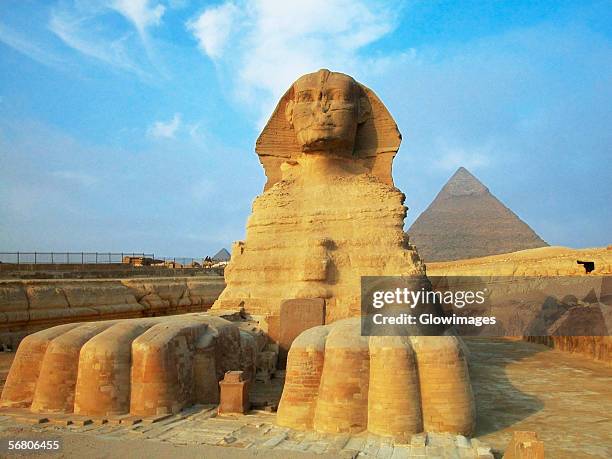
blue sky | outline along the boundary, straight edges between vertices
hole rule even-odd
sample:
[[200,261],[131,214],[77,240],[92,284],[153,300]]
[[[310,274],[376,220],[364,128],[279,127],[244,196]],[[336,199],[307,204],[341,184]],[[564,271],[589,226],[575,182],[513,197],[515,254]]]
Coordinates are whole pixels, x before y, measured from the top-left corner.
[[491,191],[553,245],[585,247],[610,245],[612,186],[612,1],[429,1],[379,2],[352,0],[194,2],[186,0],[45,1],[5,0],[0,5],[0,250],[143,251],[170,256],[203,256],[244,237],[244,227],[254,197],[261,192],[265,177],[254,152],[254,142],[279,97],[297,76],[324,67],[350,74],[376,92],[394,116],[405,139],[393,167],[396,184],[405,194],[409,211],[406,227],[423,211],[456,168],[463,165],[483,181]]

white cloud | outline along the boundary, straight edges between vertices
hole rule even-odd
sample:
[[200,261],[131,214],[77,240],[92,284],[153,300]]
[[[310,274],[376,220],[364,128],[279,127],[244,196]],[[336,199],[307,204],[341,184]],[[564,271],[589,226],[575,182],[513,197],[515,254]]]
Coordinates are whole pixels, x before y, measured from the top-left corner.
[[215,59],[221,57],[233,27],[239,16],[239,9],[232,3],[227,3],[207,9],[198,17],[188,22],[187,27],[197,39],[202,51],[211,58]]
[[64,171],[55,171],[51,173],[52,176],[68,181],[75,183],[82,186],[89,187],[95,185],[100,180],[96,177],[81,171],[76,171],[66,170]]
[[[252,103],[256,100],[268,116],[275,101],[297,76],[325,67],[353,74],[359,78],[369,71],[364,65],[360,53],[364,47],[370,45],[392,31],[396,26],[395,15],[391,12],[397,9],[397,5],[390,3],[374,7],[366,1],[346,0],[294,0],[260,0],[249,2],[243,0],[238,2],[227,1],[221,5],[204,10],[199,16],[188,22],[187,26],[197,40],[202,51],[217,64],[220,71],[231,78],[236,98]],[[370,68],[375,68],[377,63],[371,62]]]
[[113,67],[136,74],[145,79],[149,77],[133,60],[130,56],[126,45],[127,35],[112,39],[95,35],[91,30],[90,17],[74,13],[67,10],[53,10],[49,22],[49,29],[68,46],[81,53]]
[[148,130],[148,134],[153,137],[158,138],[174,138],[176,133],[181,125],[181,113],[176,113],[171,120],[165,122],[163,121],[158,121],[154,122],[152,126]]
[[114,0],[109,5],[112,9],[118,12],[131,22],[137,30],[140,36],[144,39],[148,27],[160,24],[166,8],[161,3],[154,6],[149,4],[149,0]]

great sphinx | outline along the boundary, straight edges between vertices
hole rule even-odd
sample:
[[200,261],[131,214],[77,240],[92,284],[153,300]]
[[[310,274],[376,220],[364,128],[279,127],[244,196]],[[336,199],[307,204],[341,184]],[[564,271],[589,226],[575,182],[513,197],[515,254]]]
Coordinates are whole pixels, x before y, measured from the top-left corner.
[[451,336],[362,336],[359,323],[361,276],[426,276],[425,267],[404,232],[405,196],[393,185],[392,164],[402,138],[391,115],[373,92],[345,74],[323,70],[300,77],[283,96],[257,142],[256,150],[267,177],[263,193],[255,199],[244,241],[235,243],[225,274],[227,286],[209,313],[61,325],[30,335],[20,345],[3,391],[0,406],[26,408],[34,412],[58,412],[100,416],[131,414],[143,416],[173,413],[194,403],[217,403],[218,383],[226,370],[241,370],[253,378],[256,352],[262,350],[261,330],[241,330],[230,312],[238,310],[259,322],[268,339],[288,348],[286,380],[276,422],[295,429],[353,433],[365,431],[405,440],[407,436],[424,430],[470,434],[475,423],[474,403],[461,339]]
[[[460,339],[452,336],[360,336],[360,281],[362,276],[426,276],[425,267],[402,229],[406,214],[405,197],[393,184],[392,163],[402,138],[390,113],[372,91],[349,76],[323,69],[300,77],[284,94],[256,143],[256,151],[268,177],[263,193],[255,199],[244,240],[235,244],[225,274],[227,287],[212,308],[243,308],[250,313],[263,315],[271,337],[283,342],[283,330],[318,325],[302,332],[292,344],[288,354],[286,380],[278,412],[277,423],[293,428],[326,432],[370,432],[402,439],[421,430],[470,434],[474,426],[475,412],[466,359]],[[301,323],[302,314],[291,315],[291,309],[301,307],[308,301],[315,309],[322,306],[321,323]]]

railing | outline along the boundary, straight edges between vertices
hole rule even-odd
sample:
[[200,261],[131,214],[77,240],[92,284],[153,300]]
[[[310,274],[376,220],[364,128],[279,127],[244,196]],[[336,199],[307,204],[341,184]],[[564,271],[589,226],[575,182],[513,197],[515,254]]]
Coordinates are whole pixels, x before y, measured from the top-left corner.
[[101,263],[110,264],[115,263],[119,264],[124,263],[124,257],[138,257],[155,259],[154,254],[150,253],[135,253],[123,252],[119,253],[107,252],[0,252],[0,262],[4,263],[23,264],[94,264]]
[[130,257],[136,259],[131,264],[138,264],[137,259],[146,260],[145,264],[153,263],[176,267],[189,267],[198,266],[207,267],[218,262],[209,258],[169,257],[155,257],[154,253],[118,252],[0,252],[0,263],[15,264],[109,264],[130,264],[130,261],[125,257]]

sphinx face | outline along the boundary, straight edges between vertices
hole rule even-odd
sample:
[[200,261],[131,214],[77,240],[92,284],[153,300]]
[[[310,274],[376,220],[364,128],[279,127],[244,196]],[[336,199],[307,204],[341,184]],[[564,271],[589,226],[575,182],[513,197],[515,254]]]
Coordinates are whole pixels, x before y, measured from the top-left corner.
[[294,96],[287,106],[287,116],[296,133],[298,143],[304,152],[332,152],[336,154],[347,155],[352,155],[359,118],[359,88],[356,82],[348,75],[321,70],[321,71],[303,76],[294,83]]

